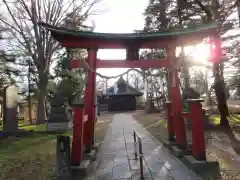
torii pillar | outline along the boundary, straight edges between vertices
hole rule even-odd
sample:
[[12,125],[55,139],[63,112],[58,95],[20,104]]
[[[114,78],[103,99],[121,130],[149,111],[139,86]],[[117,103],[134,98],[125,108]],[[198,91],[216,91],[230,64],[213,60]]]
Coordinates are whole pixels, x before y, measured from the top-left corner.
[[170,83],[169,88],[170,86],[170,95],[172,103],[172,109],[173,121],[176,138],[176,143],[179,148],[182,149],[186,148],[186,137],[184,120],[181,117],[182,106],[181,104],[180,85],[180,79],[178,76],[178,71],[175,67],[177,63],[177,59],[175,53],[175,47],[169,47],[167,54],[171,59],[172,60],[172,64],[170,70],[169,78]]
[[94,48],[89,48],[88,51],[88,63],[90,68],[88,70],[87,82],[87,86],[85,94],[85,104],[87,105],[86,110],[87,111],[86,113],[88,116],[88,120],[85,127],[84,131],[84,135],[85,141],[86,152],[90,152],[92,148],[94,142],[95,118],[95,99],[96,79],[96,69],[97,53],[98,49]]

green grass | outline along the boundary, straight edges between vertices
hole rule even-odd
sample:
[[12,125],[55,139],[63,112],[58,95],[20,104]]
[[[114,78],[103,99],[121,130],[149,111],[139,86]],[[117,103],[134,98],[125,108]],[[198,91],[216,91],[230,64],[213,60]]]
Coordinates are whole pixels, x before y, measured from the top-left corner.
[[[156,115],[138,115],[134,115],[136,119],[137,120],[154,136],[158,139],[162,140],[166,140],[167,138],[167,123],[163,120],[159,118],[156,118]],[[220,116],[218,115],[213,115],[209,116],[209,123],[215,126],[221,125],[220,124]],[[234,114],[230,116],[228,118],[231,125],[240,124],[240,115],[234,115]]]
[[220,125],[220,116],[218,115],[213,115],[209,116],[208,120],[209,118],[209,123],[213,125]]
[[[42,179],[46,180],[55,179],[55,165],[56,159],[55,155],[56,151],[56,136],[59,134],[38,133],[46,131],[46,124],[36,125],[26,125],[20,124],[18,129],[31,130],[34,132],[30,135],[21,137],[10,137],[1,141],[0,142],[0,179],[10,180],[15,179],[22,179],[27,180],[38,179]],[[64,135],[72,135],[72,131],[68,131],[70,132],[64,133]]]
[[[230,123],[230,124],[234,125],[235,124],[239,124],[240,122],[240,115],[232,114],[228,117],[228,119]],[[209,117],[209,123],[215,125],[215,126],[220,125],[220,115],[212,115],[210,116]]]
[[[29,126],[27,125],[25,125],[23,120],[19,120],[18,122],[18,126],[20,130],[21,129],[25,126]],[[0,128],[1,131],[3,128],[3,121],[1,121]]]
[[146,115],[148,116],[142,115],[134,115],[135,119],[141,123],[153,136],[159,140],[167,140],[168,138],[167,127],[167,123],[163,120],[159,118],[156,118],[156,115],[150,116],[152,115]]
[[0,179],[4,179],[8,180],[12,179],[19,178],[27,180],[34,179],[54,179],[55,152],[56,140],[56,135],[50,134],[39,134],[35,133],[31,137],[9,138],[1,141],[0,148]]
[[[19,121],[18,124],[18,128],[23,130],[32,131],[39,132],[46,131],[47,129],[47,124],[43,124],[37,125],[36,124],[28,125],[24,124],[24,121]],[[3,126],[3,124],[0,125],[0,130],[2,130]]]
[[19,126],[19,129],[30,130],[38,132],[45,131],[47,130],[47,124],[41,124],[39,125],[29,125]]
[[[55,169],[56,157],[56,138],[57,134],[39,133],[46,131],[46,124],[40,125],[28,125],[20,126],[20,129],[31,130],[35,131],[30,136],[18,137],[10,137],[1,141],[0,142],[0,180],[4,179],[5,180],[19,179],[30,180],[36,179],[37,180],[52,180],[56,179]],[[97,123],[96,126],[95,137],[96,141],[101,141],[103,140],[111,120],[106,121]],[[72,131],[67,132],[63,134],[65,135],[72,136]]]

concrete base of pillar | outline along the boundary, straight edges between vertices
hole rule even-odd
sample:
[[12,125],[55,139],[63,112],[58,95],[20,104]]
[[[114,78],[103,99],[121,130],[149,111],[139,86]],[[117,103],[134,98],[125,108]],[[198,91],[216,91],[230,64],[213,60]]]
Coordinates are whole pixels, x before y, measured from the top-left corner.
[[217,178],[222,176],[220,176],[219,163],[216,161],[205,161],[207,160],[200,161],[196,160],[192,155],[186,155],[180,160],[182,160],[184,164],[185,164],[194,171],[198,174],[202,176],[203,177],[214,179],[219,179]]
[[57,123],[59,122],[55,122],[53,123],[49,122],[47,125],[47,130],[50,132],[64,132],[69,130],[72,129],[72,122],[61,122]]
[[72,173],[73,177],[82,178],[88,175],[90,172],[91,163],[90,160],[83,160],[80,164],[79,166],[71,166]]
[[191,154],[191,150],[187,149],[181,149],[177,147],[179,146],[172,146],[171,150],[174,156],[179,157],[177,158],[181,158],[185,155],[190,155]]
[[[96,159],[97,154],[97,150],[93,149],[88,153],[84,153],[83,155],[83,159],[79,166],[71,166],[72,172],[73,177],[77,177],[79,180],[79,178],[83,178],[87,176],[97,167],[99,162],[97,158]],[[98,148],[95,144],[94,147]]]
[[187,155],[191,154],[191,150],[189,148],[187,149],[181,149],[177,146],[176,142],[172,142],[167,140],[164,140],[163,143],[164,146],[170,150],[173,154],[175,156],[179,158],[181,158],[185,155]]
[[163,145],[169,149],[172,149],[172,146],[176,146],[176,142],[165,140],[161,143],[163,143]]
[[83,159],[90,160],[90,161],[94,161],[96,159],[96,155],[97,151],[96,150],[92,150],[88,153],[85,153]]
[[101,144],[102,143],[94,143],[93,147],[94,148],[92,149],[97,151],[99,148]]

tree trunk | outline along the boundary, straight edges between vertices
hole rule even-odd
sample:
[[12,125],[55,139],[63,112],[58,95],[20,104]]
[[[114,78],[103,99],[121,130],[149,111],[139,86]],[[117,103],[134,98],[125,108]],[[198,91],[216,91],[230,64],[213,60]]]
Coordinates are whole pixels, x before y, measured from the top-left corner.
[[[225,86],[223,74],[223,69],[224,67],[222,62],[214,64],[213,70],[214,78],[215,76],[214,85],[215,93],[217,98],[218,108],[221,117],[220,121],[220,125],[223,126],[229,126],[229,122],[227,118],[228,115],[229,117],[229,114],[227,102],[227,98],[225,88]],[[212,19],[216,21],[219,21],[220,19],[220,14],[218,10],[220,9],[219,2],[219,0],[212,0],[212,9],[213,7],[212,16],[211,20]],[[220,39],[220,32],[218,36]]]
[[184,90],[186,94],[187,91],[190,87],[190,83],[189,72],[189,68],[188,67],[184,67]]
[[31,76],[30,69],[31,69],[30,60],[28,63],[28,108],[29,120],[29,124],[32,124],[32,108],[31,93],[31,79],[30,81]]
[[208,106],[212,106],[213,105],[212,100],[211,93],[211,89],[209,89],[208,78],[208,70],[205,70],[205,75],[204,80],[205,78],[204,82],[205,80],[205,86],[206,100],[206,105]]
[[10,133],[10,134],[15,133],[17,132],[18,128],[17,108],[16,98],[15,98],[17,95],[17,90],[16,86],[9,86],[4,88],[3,104],[4,108],[3,115],[3,132]]
[[215,93],[217,98],[218,108],[219,112],[221,116],[220,125],[223,126],[228,126],[229,124],[229,120],[228,122],[227,116],[229,116],[229,112],[227,102],[226,94],[225,89],[225,85],[224,80],[223,80],[219,77],[215,77],[215,85],[214,83],[215,87],[214,86],[215,90]]
[[40,91],[38,99],[37,114],[37,118],[36,122],[37,124],[41,124],[45,123],[45,116],[46,118],[45,111],[45,93],[41,92]]
[[219,71],[220,65],[218,64],[214,66],[215,70],[215,80],[214,85],[215,93],[217,98],[218,108],[221,117],[220,121],[220,125],[223,126],[229,126],[229,122],[227,118],[228,115],[229,117],[229,112],[227,102],[225,87],[224,79],[222,78],[220,73]]
[[236,2],[237,2],[238,16],[239,24],[239,28],[240,26],[240,1],[237,0]]
[[207,98],[206,105],[208,106],[212,106],[213,104],[211,96],[211,92],[207,92],[206,96],[207,94]]
[[38,86],[39,90],[38,99],[37,114],[37,118],[36,123],[39,124],[45,123],[46,114],[45,110],[46,112],[45,105],[45,101],[47,90],[46,91],[48,81],[47,76],[45,73],[40,73],[39,76],[39,81]]
[[238,84],[237,89],[237,100],[239,100],[240,98],[240,86]]
[[147,102],[148,98],[148,91],[149,89],[147,76],[145,70],[144,73],[144,78],[143,76],[144,80],[144,84],[145,98],[145,102]]
[[29,120],[29,124],[32,124],[32,104],[30,95],[27,97],[29,98],[28,101],[28,112]]

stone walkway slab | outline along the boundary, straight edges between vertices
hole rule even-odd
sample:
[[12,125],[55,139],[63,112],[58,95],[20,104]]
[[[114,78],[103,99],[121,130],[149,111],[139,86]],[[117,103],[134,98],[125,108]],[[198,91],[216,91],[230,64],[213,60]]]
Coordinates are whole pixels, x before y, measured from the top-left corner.
[[119,179],[140,180],[140,174],[139,161],[134,160],[134,151],[133,138],[132,134],[134,129],[141,136],[143,145],[144,161],[144,179],[147,180],[201,180],[201,178],[192,171],[187,168],[180,160],[175,157],[161,144],[157,144],[152,138],[148,132],[133,118],[131,114],[117,114],[113,116],[113,121],[108,130],[105,137],[104,141],[99,150],[97,157],[99,161],[99,164],[96,170],[87,180],[121,180]]

